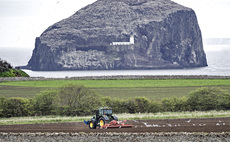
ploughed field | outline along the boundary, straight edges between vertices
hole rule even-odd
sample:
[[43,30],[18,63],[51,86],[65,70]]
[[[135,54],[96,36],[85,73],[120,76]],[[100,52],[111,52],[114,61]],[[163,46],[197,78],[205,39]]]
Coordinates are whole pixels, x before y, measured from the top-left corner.
[[130,124],[134,126],[131,128],[98,129],[100,128],[94,129],[89,129],[89,127],[82,122],[60,123],[56,123],[36,124],[29,124],[7,125],[0,125],[0,132],[26,133],[35,133],[39,132],[43,133],[48,132],[56,132],[73,133],[82,132],[89,133],[94,132],[92,133],[114,132],[128,132],[132,133],[155,132],[230,132],[230,117],[224,117],[220,118],[204,118],[182,119],[169,119],[147,120],[130,120],[126,122],[126,124]]

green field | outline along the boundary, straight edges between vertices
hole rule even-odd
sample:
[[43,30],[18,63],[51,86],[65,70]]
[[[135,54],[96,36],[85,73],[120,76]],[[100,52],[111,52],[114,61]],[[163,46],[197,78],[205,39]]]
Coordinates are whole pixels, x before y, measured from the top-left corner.
[[176,96],[178,97],[183,96],[187,96],[189,92],[193,91],[201,87],[219,87],[226,90],[230,93],[230,79],[159,79],[151,80],[146,79],[144,80],[56,80],[34,81],[22,81],[0,82],[0,97],[22,97],[31,98],[42,91],[47,90],[52,90],[67,84],[76,84],[83,85],[90,88],[94,91],[99,95],[105,96],[109,96],[113,98],[119,98],[123,99],[132,98],[140,96],[144,96],[152,100],[158,100],[165,97],[171,97]]

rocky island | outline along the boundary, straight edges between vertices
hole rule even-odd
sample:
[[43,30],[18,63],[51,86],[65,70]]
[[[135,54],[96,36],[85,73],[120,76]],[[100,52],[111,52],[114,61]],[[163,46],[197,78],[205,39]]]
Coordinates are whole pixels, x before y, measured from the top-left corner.
[[205,51],[204,53],[201,33],[195,12],[191,9],[178,4],[170,0],[97,0],[97,1],[81,9],[71,16],[48,27],[40,36],[36,38],[35,48],[31,58],[25,68],[40,71],[63,70],[108,70],[131,69],[170,69],[181,68],[200,67],[207,66]]

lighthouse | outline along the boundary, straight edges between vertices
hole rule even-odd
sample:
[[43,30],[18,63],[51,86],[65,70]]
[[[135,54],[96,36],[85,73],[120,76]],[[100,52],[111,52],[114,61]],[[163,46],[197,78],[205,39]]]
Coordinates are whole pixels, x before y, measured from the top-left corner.
[[132,32],[130,35],[130,43],[133,44],[134,44],[134,34]]

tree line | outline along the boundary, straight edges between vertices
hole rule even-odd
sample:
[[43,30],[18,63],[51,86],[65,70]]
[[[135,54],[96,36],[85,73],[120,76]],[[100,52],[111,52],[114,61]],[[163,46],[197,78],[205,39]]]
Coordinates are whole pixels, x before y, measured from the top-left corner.
[[33,99],[21,98],[0,98],[0,117],[38,116],[55,115],[60,115],[71,116],[92,115],[97,108],[103,106],[108,106],[112,107],[114,113],[145,113],[166,112],[170,111],[174,112],[179,111],[197,111],[220,110],[230,110],[230,95],[225,91],[219,88],[210,88],[204,87],[189,93],[188,97],[182,97],[164,98],[159,101],[152,101],[145,97],[139,97],[122,100],[118,98],[113,98],[100,96],[96,94],[88,88],[84,86],[78,85],[70,84],[65,86],[61,87],[54,91],[46,91],[39,94]]

